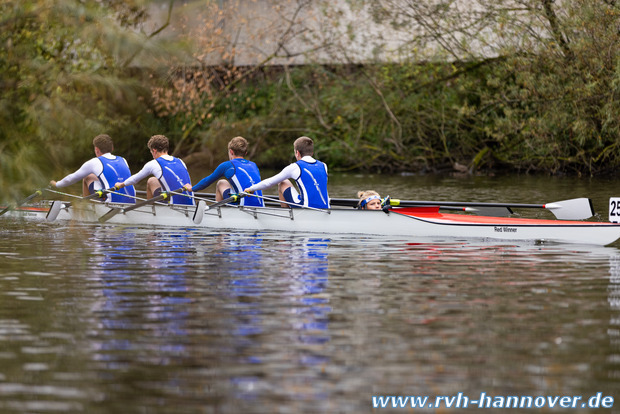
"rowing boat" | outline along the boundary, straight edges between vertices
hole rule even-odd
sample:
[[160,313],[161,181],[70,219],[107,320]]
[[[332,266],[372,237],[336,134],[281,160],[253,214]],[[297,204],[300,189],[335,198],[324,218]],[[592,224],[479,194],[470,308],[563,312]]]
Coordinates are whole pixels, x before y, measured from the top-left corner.
[[152,204],[124,210],[122,205],[91,201],[74,203],[57,201],[44,203],[37,206],[22,206],[11,211],[7,217],[44,220],[51,210],[50,205],[57,210],[53,214],[56,221],[74,221],[99,224],[102,216],[107,216],[112,209],[116,212],[105,222],[114,225],[130,225],[196,227],[225,231],[263,231],[316,233],[332,235],[361,235],[386,237],[460,240],[477,239],[487,240],[540,241],[602,245],[611,244],[620,238],[620,224],[607,222],[518,218],[512,217],[494,217],[457,213],[443,213],[438,206],[419,206],[370,211],[341,207],[335,207],[328,210],[273,207],[243,207],[227,204],[208,207],[202,201],[197,207],[163,204]]

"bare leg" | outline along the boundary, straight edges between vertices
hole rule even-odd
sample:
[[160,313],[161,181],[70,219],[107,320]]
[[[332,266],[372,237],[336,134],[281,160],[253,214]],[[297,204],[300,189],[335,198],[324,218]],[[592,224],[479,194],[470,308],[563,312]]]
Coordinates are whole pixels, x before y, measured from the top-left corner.
[[153,195],[155,191],[159,188],[161,188],[161,185],[158,179],[154,177],[150,177],[147,182],[147,199],[153,198]]
[[223,194],[225,190],[230,189],[231,189],[230,183],[228,181],[224,180],[219,180],[216,185],[216,201],[219,201],[218,202],[223,200]]
[[[278,185],[279,199],[282,201],[286,201],[284,197],[284,193],[288,188],[292,187],[292,185],[290,181],[286,180],[281,182]],[[289,205],[284,203],[280,203],[282,207],[289,207]]]
[[85,197],[89,195],[90,195],[89,187],[91,183],[92,183],[98,180],[98,178],[93,174],[89,174],[89,175],[85,177],[82,181],[83,185],[82,187],[83,191],[83,196]]

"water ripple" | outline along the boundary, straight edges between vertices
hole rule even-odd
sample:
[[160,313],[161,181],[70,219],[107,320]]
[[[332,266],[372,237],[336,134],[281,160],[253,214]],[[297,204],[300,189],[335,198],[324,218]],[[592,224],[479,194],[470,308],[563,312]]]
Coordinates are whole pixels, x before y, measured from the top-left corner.
[[242,232],[230,233],[191,229],[2,223],[0,230],[0,293],[0,395],[2,412],[156,412],[160,413],[243,412],[368,412],[372,394],[448,394],[457,392],[499,394],[580,394],[616,390],[620,369],[620,255],[617,248],[545,244],[479,243],[438,240],[385,240],[373,237],[322,237],[315,235]]

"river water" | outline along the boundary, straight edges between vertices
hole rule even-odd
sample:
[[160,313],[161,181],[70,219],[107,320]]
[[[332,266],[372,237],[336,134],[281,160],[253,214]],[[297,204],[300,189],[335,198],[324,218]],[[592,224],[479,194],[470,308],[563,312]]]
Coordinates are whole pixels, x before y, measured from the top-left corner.
[[[601,412],[620,412],[620,308],[620,245],[597,247],[579,245],[397,240],[377,237],[332,237],[308,234],[243,233],[227,234],[191,228],[180,229],[60,223],[25,223],[2,218],[0,226],[0,413],[320,413],[411,412],[410,408],[373,408],[373,396],[429,396],[423,412],[461,412],[457,409],[429,407],[437,396],[460,396],[479,401],[482,392],[497,404],[502,396],[533,397],[568,396],[578,402],[570,412],[591,412],[587,404],[608,404]],[[536,177],[452,177],[410,176],[390,177],[331,174],[330,196],[353,198],[358,189],[374,188],[384,194],[405,199],[479,201],[548,202],[583,196],[592,197],[600,219],[607,220],[607,200],[619,183],[613,180]],[[470,403],[467,412],[488,412]],[[523,213],[542,218],[549,212],[537,211]]]

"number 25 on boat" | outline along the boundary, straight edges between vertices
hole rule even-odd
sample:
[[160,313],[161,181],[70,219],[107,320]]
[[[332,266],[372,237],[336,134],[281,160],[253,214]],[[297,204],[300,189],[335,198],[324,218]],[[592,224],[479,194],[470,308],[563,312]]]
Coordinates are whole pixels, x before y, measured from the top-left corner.
[[613,223],[620,223],[620,197],[611,197],[609,201],[609,221]]

